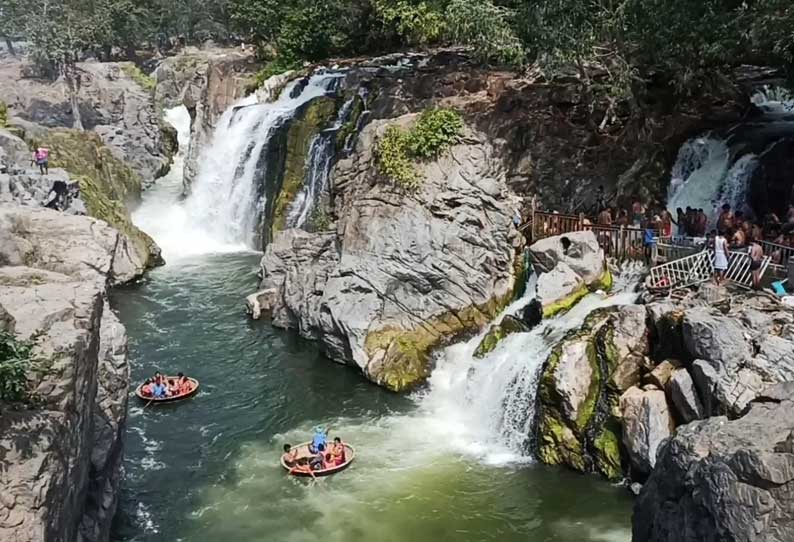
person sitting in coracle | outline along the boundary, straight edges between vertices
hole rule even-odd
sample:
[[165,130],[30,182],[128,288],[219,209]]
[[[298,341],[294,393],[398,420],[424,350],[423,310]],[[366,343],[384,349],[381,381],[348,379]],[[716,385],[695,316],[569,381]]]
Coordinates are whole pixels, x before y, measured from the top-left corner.
[[342,442],[340,437],[335,437],[332,445],[331,446],[330,453],[332,466],[338,466],[343,464],[346,462],[346,458],[345,447]]
[[181,371],[178,375],[178,393],[181,395],[190,393],[192,390],[192,383]]
[[177,380],[173,379],[169,379],[167,386],[167,396],[170,397],[179,395],[179,385]]
[[328,429],[318,425],[314,429],[314,435],[311,444],[309,445],[309,449],[310,453],[315,454],[319,450],[321,445],[324,449],[327,443]]
[[145,397],[152,397],[153,393],[152,388],[152,383],[151,379],[146,379],[142,387],[141,388],[141,394]]
[[325,467],[325,452],[326,448],[324,444],[320,444],[317,448],[317,453],[313,454],[309,461],[309,464],[312,470],[323,470]]
[[161,376],[157,376],[154,383],[152,387],[152,394],[153,398],[157,399],[161,399],[167,397],[167,387],[164,381]]

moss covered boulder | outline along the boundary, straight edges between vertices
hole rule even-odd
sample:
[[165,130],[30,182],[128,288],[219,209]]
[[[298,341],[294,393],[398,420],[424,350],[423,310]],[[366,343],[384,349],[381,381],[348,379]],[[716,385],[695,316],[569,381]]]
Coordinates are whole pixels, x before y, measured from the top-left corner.
[[509,335],[516,333],[520,333],[529,331],[529,327],[521,320],[511,315],[506,315],[499,323],[492,325],[474,352],[474,356],[478,358],[482,358],[495,349],[499,342]]
[[332,121],[336,114],[336,101],[330,98],[321,98],[311,102],[290,124],[287,134],[282,183],[273,211],[272,226],[272,231],[276,232],[285,229],[289,209],[299,191],[303,188],[306,175],[306,161],[314,137]]
[[648,338],[645,309],[639,305],[596,310],[588,317],[582,327],[569,335],[554,348],[544,366],[538,392],[538,455],[544,463],[567,466],[581,472],[598,472],[612,480],[621,478],[624,472],[625,454],[622,448],[619,398],[624,391],[639,381],[641,364],[648,350]]
[[365,372],[373,381],[393,391],[400,392],[408,391],[425,380],[432,368],[431,357],[433,350],[448,344],[456,338],[469,333],[475,333],[504,310],[513,297],[511,292],[506,295],[495,298],[489,302],[478,306],[472,306],[459,311],[450,311],[430,319],[414,329],[403,329],[396,327],[385,327],[369,333],[366,338],[364,346],[370,360]]
[[110,150],[95,133],[64,129],[49,130],[40,140],[28,142],[33,145],[44,144],[50,148],[50,166],[63,168],[79,181],[82,198],[86,205],[88,214],[108,223],[127,236],[140,259],[148,267],[162,264],[160,249],[148,235],[137,228],[132,222],[128,206],[137,204],[140,200],[141,192],[141,177],[127,165],[113,156]]

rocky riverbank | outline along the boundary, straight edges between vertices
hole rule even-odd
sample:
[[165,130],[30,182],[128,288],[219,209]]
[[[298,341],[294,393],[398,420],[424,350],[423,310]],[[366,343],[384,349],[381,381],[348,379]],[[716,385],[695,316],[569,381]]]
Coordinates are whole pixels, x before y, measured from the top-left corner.
[[[593,312],[582,326],[557,344],[543,367],[538,392],[536,435],[538,457],[547,464],[563,465],[584,472],[597,472],[614,481],[628,480],[639,494],[634,519],[635,541],[757,540],[784,541],[794,532],[794,518],[790,513],[794,499],[794,421],[791,406],[794,377],[794,310],[763,294],[719,291],[707,283],[682,298],[658,300],[649,295],[637,303]],[[529,250],[546,256],[547,266],[574,259],[570,268],[584,265],[583,251],[570,249],[550,259],[550,246],[562,245],[562,237],[546,239]]]
[[[415,193],[402,189],[378,175],[373,154],[376,139],[391,123],[377,120],[363,129],[354,152],[335,166],[333,194],[335,223],[316,233],[290,229],[276,233],[263,258],[261,292],[250,299],[256,311],[265,308],[276,325],[296,329],[304,336],[318,340],[330,358],[358,366],[369,379],[396,391],[410,389],[429,375],[431,350],[462,334],[478,331],[512,299],[522,281],[521,237],[511,222],[516,201],[507,188],[504,173],[493,158],[493,148],[482,134],[472,130],[437,160],[421,165],[422,185]],[[406,125],[415,119],[410,116],[394,121]]]
[[105,223],[85,216],[70,216],[54,210],[24,207],[4,203],[0,205],[0,303],[4,328],[22,339],[36,338],[36,354],[49,360],[50,370],[30,383],[38,401],[31,407],[0,403],[0,539],[25,541],[58,540],[106,541],[115,509],[119,482],[129,382],[124,328],[110,309],[107,300],[107,288],[137,278],[142,270],[127,250],[129,240]]

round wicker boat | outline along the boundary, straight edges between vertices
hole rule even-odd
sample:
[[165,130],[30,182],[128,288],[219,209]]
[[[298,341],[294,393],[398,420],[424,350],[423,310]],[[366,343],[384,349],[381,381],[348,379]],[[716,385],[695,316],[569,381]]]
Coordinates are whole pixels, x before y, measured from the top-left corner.
[[[340,472],[348,467],[354,461],[356,453],[354,447],[347,443],[343,443],[345,450],[345,455],[346,461],[342,464],[331,468],[319,470],[315,470],[310,473],[308,470],[299,470],[294,467],[289,467],[286,463],[284,453],[280,458],[280,462],[282,466],[290,475],[300,477],[311,477],[313,472],[315,477],[328,476]],[[310,443],[309,442],[298,445],[294,448],[298,450],[298,458],[305,458],[311,455],[308,448]]]
[[[199,391],[199,381],[193,378],[188,377],[188,379],[191,383],[192,387],[190,391],[182,394],[160,398],[156,398],[144,396],[141,392],[143,385],[142,383],[135,389],[135,395],[142,400],[153,404],[158,403],[170,403],[180,401],[194,396]],[[175,380],[179,378],[175,376],[164,376],[164,381]]]

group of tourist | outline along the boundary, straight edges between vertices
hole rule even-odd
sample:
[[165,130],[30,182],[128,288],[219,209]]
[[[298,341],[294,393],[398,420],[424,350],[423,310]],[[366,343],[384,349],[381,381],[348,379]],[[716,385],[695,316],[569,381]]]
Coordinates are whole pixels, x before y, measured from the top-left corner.
[[157,371],[153,378],[146,379],[141,389],[141,395],[146,398],[157,399],[162,399],[189,394],[193,389],[193,382],[180,371],[176,378],[167,378]]
[[[703,209],[689,207],[685,209],[677,208],[675,218],[666,208],[650,211],[639,201],[635,201],[630,208],[618,209],[605,204],[595,220],[599,226],[622,226],[642,229],[642,244],[646,261],[651,265],[655,258],[655,248],[660,238],[672,238],[674,230],[678,236],[693,239],[701,239],[705,246],[714,251],[715,282],[723,284],[732,251],[746,252],[749,256],[754,286],[760,288],[760,270],[764,256],[764,248],[759,244],[763,241],[774,243],[768,255],[773,263],[784,264],[790,248],[794,249],[794,204],[789,206],[784,223],[774,213],[770,213],[761,221],[750,220],[742,211],[734,211],[728,203],[722,206],[714,228],[709,231],[709,219]],[[608,253],[616,241],[613,234],[601,232],[599,239]]]
[[335,468],[343,465],[347,462],[346,449],[340,437],[335,437],[332,443],[328,444],[328,429],[319,426],[314,428],[314,435],[310,444],[306,447],[293,447],[289,444],[284,444],[283,463],[291,469],[290,473],[309,473],[313,478],[316,472]]

